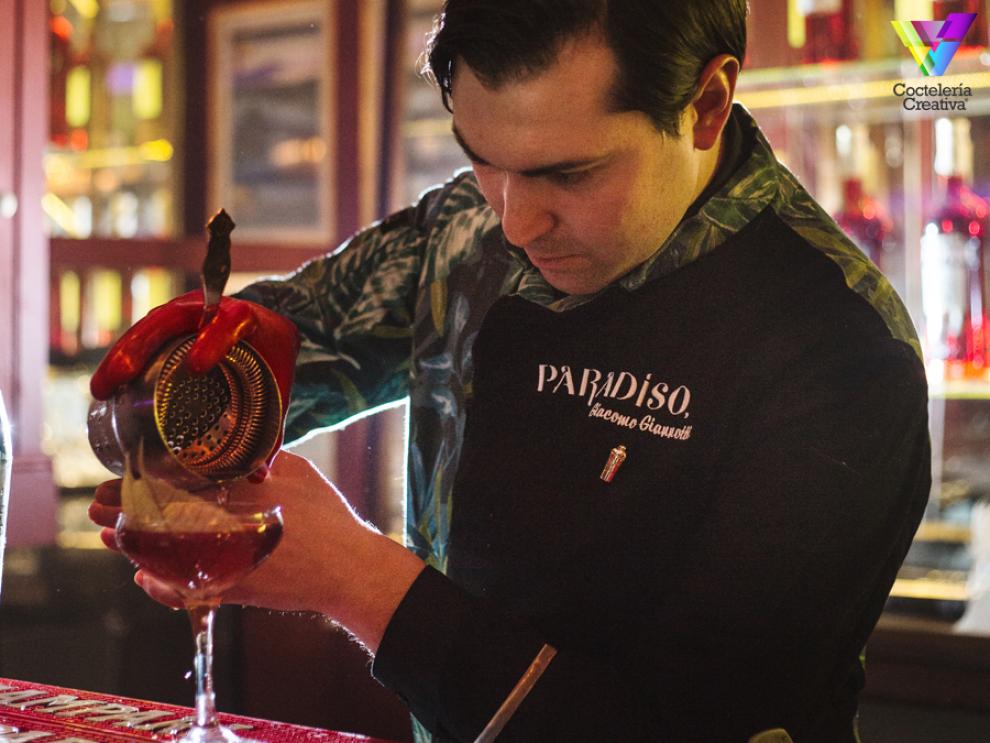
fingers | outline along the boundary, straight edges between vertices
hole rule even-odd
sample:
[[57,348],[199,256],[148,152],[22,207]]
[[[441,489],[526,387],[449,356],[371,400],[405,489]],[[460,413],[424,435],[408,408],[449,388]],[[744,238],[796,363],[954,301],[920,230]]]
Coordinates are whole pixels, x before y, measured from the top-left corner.
[[283,407],[283,416],[288,402],[295,369],[295,363],[300,345],[299,331],[290,320],[264,307],[254,306],[254,313],[257,319],[257,327],[249,341],[262,354],[272,370],[279,388]]
[[94,495],[94,501],[89,505],[88,513],[89,519],[99,526],[105,527],[104,531],[109,534],[101,534],[101,539],[110,548],[116,550],[116,544],[113,538],[113,529],[120,511],[120,480],[112,480],[100,484],[96,489]]
[[108,506],[94,502],[89,505],[88,514],[91,521],[96,525],[110,529],[114,529],[118,517],[120,513],[120,507]]
[[121,491],[122,479],[115,479],[100,483],[96,488],[94,494],[94,501],[105,506],[114,506],[119,507],[121,500]]
[[270,472],[270,466],[267,464],[261,466],[247,477],[247,479],[250,483],[259,484],[265,481],[268,477]]
[[216,365],[237,342],[251,335],[257,326],[252,304],[241,300],[227,300],[222,303],[213,318],[200,330],[187,358],[189,369],[195,373],[203,373]]
[[115,529],[107,527],[102,529],[100,532],[100,538],[104,545],[109,549],[116,552],[120,552],[120,549],[116,541],[116,533]]
[[202,301],[200,292],[193,292],[176,299],[151,311],[127,331],[106,354],[90,381],[90,391],[94,398],[102,400],[109,399],[118,387],[131,381],[139,375],[157,350],[169,339],[195,331],[202,313]]
[[135,583],[152,599],[172,609],[180,609],[184,608],[184,602],[180,594],[179,594],[160,581],[149,575],[142,570],[138,570],[135,574],[134,579]]
[[255,484],[263,482],[268,478],[275,459],[282,451],[281,447],[284,438],[281,431],[273,447],[264,464],[247,477],[248,481]]

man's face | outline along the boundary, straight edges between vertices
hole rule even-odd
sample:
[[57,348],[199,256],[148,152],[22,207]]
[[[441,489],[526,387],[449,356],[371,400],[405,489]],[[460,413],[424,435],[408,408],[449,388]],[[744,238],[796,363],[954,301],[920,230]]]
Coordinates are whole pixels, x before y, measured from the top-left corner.
[[457,69],[452,92],[454,133],[470,159],[485,198],[498,215],[508,241],[526,252],[530,260],[554,288],[572,295],[597,292],[647,259],[666,239],[704,186],[701,163],[691,137],[694,110],[689,106],[682,116],[680,138],[659,134],[645,114],[638,112],[615,113],[609,110],[609,92],[618,69],[612,52],[595,36],[566,43],[554,65],[543,72],[493,88],[486,87],[462,61]]

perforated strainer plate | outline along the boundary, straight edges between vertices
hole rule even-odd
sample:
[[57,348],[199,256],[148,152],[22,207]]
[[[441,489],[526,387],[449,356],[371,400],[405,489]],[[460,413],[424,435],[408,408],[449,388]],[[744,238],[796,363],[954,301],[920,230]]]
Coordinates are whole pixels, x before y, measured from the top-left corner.
[[215,481],[243,476],[260,466],[277,441],[281,416],[281,403],[273,375],[264,360],[246,342],[235,345],[216,368],[203,375],[192,375],[183,363],[193,342],[190,337],[177,346],[164,362],[154,389],[155,421],[164,446],[185,469]]

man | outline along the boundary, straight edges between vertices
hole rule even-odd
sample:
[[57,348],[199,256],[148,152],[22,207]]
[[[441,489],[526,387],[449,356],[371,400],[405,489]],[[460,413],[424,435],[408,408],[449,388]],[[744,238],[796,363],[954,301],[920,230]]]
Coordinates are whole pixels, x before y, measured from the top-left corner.
[[[200,339],[193,366],[206,369],[238,337],[271,356],[285,316],[303,336],[287,423],[288,439],[408,394],[411,403],[408,552],[357,521],[331,486],[300,458],[281,453],[263,484],[238,488],[238,497],[280,501],[286,514],[285,542],[230,600],[278,608],[317,610],[341,622],[375,655],[373,674],[409,702],[423,740],[582,740],[741,741],[778,727],[798,741],[853,741],[862,651],[919,520],[930,488],[925,385],[919,347],[906,313],[887,282],[778,162],[748,113],[731,102],[745,43],[745,3],[692,0],[681,3],[575,0],[449,0],[431,47],[430,64],[453,113],[453,129],[474,168],[289,278],[258,283],[227,302]],[[171,333],[195,329],[199,299],[192,295],[155,311],[111,352],[93,379],[94,395],[104,397],[138,370],[152,348]],[[98,490],[93,519],[111,525],[118,485]],[[138,581],[159,601],[177,600],[147,575]]]

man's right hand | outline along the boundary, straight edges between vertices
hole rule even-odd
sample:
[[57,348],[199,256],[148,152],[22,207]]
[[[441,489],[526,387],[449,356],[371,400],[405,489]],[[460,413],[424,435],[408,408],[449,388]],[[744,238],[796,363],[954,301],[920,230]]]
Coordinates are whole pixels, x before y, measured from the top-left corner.
[[[217,364],[236,343],[242,340],[249,342],[265,360],[273,372],[281,398],[283,421],[287,409],[297,353],[299,348],[299,334],[294,324],[284,317],[260,305],[245,300],[223,297],[215,314],[207,324],[200,328],[203,311],[203,298],[201,290],[194,290],[154,309],[127,331],[107,353],[91,379],[90,388],[94,398],[104,400],[110,398],[118,388],[139,376],[155,354],[167,340],[197,332],[196,340],[188,355],[187,363],[193,373],[204,373]],[[267,458],[267,464],[251,477],[255,481],[263,479],[281,444],[280,439]]]
[[[273,465],[271,476],[262,484],[231,483],[227,491],[228,502],[260,511],[279,504],[284,515],[284,532],[278,548],[258,569],[223,594],[226,603],[258,606],[278,611],[315,611],[339,621],[373,652],[377,649],[386,627],[403,596],[425,565],[418,557],[359,518],[337,488],[307,459],[286,451]],[[111,480],[98,486],[88,514],[93,522],[102,527],[101,537],[107,546],[117,550],[113,529],[121,508],[121,480]],[[142,569],[135,576],[135,582],[155,600],[174,609],[182,605],[181,597],[173,589]]]
[[121,510],[121,479],[116,479],[101,483],[95,490],[93,502],[89,506],[88,513],[90,520],[102,527],[100,537],[105,546],[114,551],[119,551],[115,538],[115,525]]

